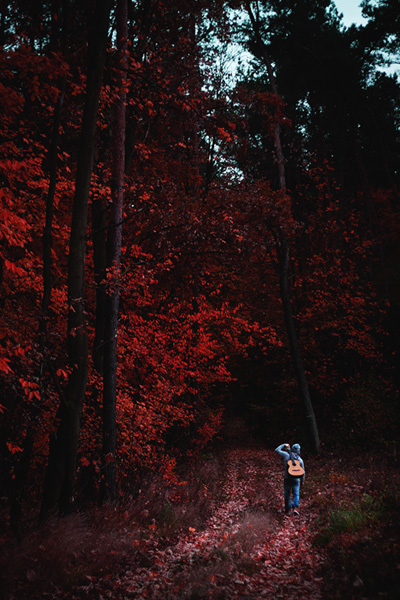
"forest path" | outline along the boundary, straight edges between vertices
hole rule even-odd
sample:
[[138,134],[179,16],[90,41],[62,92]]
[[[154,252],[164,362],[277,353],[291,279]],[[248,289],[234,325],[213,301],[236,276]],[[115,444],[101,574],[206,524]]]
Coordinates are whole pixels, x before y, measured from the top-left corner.
[[[169,543],[161,543],[156,534],[146,541],[146,549],[141,541],[140,562],[130,566],[113,581],[113,599],[122,598],[165,600],[241,599],[254,600],[262,598],[296,600],[321,598],[323,555],[312,546],[312,511],[308,509],[307,491],[302,494],[300,516],[283,517],[283,472],[280,460],[273,450],[267,450],[259,444],[251,443],[238,446],[234,442],[221,451],[220,493],[211,516],[200,530],[190,527]],[[102,596],[107,597],[103,590]]]

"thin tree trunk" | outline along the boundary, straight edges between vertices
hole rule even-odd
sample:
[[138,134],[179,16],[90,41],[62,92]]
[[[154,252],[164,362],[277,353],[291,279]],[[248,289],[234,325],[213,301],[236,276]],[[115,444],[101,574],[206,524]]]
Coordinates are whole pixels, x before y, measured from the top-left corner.
[[[65,76],[62,80],[59,94],[54,111],[52,135],[48,154],[49,186],[46,201],[46,215],[43,233],[43,290],[41,312],[39,323],[39,337],[42,356],[40,361],[39,370],[40,393],[43,402],[46,394],[44,387],[44,373],[48,359],[47,336],[48,315],[51,302],[52,282],[52,249],[53,241],[52,236],[55,194],[57,181],[57,165],[58,145],[61,111],[66,83]],[[10,520],[14,532],[19,538],[21,531],[21,524],[23,491],[28,473],[36,430],[36,414],[31,420],[25,438],[22,456],[15,479],[12,483],[12,491],[10,499]]]
[[95,279],[96,293],[95,331],[93,349],[93,361],[95,369],[99,374],[103,374],[104,343],[105,311],[106,293],[104,283],[106,272],[107,261],[106,256],[106,218],[108,206],[106,201],[102,195],[97,195],[92,201],[93,252],[94,274]]
[[[281,297],[285,321],[294,368],[305,413],[308,434],[311,446],[315,453],[319,450],[320,443],[318,429],[310,395],[299,343],[292,312],[289,278],[290,250],[289,241],[281,229],[278,233],[279,240],[277,248],[280,282]],[[250,18],[257,43],[262,53],[264,63],[268,73],[271,89],[274,94],[278,95],[278,91],[270,57],[261,36],[258,23],[255,18],[249,1],[245,3]],[[286,180],[284,156],[281,141],[280,123],[276,123],[274,130],[274,144],[278,169],[278,182],[280,190],[286,191]]]
[[[192,110],[190,119],[191,149],[191,164],[193,172],[189,176],[193,177],[193,191],[192,195],[197,205],[200,195],[200,159],[199,136],[199,120],[197,110]],[[190,52],[188,59],[190,67],[189,86],[189,93],[191,98],[197,98],[200,85],[200,75],[198,51],[198,46],[196,36],[196,15],[192,13],[189,23],[189,38],[191,43]]]
[[34,437],[34,430],[32,426],[28,430],[24,439],[21,458],[11,480],[10,501],[10,525],[18,541],[20,541],[22,537],[22,529],[21,525],[22,515],[22,507],[24,492],[33,451]]
[[43,232],[43,285],[42,308],[39,329],[42,340],[43,347],[46,347],[47,335],[47,326],[49,309],[51,301],[52,283],[52,248],[53,244],[52,233],[54,210],[54,201],[56,189],[58,168],[57,164],[59,132],[61,116],[61,111],[65,92],[66,80],[64,76],[62,82],[54,113],[52,137],[48,156],[49,166],[49,185],[46,202],[46,213],[45,226]]
[[111,283],[106,296],[105,309],[105,316],[103,382],[103,453],[104,461],[103,500],[112,501],[116,496],[116,423],[117,371],[117,350],[120,264],[121,257],[124,177],[125,165],[126,88],[127,72],[127,23],[128,17],[127,0],[117,0],[117,63],[115,71],[115,80],[116,92],[114,110],[112,179],[111,184],[111,201],[108,232],[107,237],[107,265],[112,274]]
[[305,413],[307,430],[312,448],[314,452],[318,452],[320,444],[318,428],[309,391],[308,383],[304,368],[301,352],[292,312],[291,303],[291,298],[289,282],[289,265],[290,257],[288,239],[281,237],[278,255],[279,263],[280,284],[281,296],[283,306],[286,328],[288,336],[291,354],[301,397]]
[[[58,147],[61,118],[61,113],[63,105],[66,85],[66,76],[64,75],[61,80],[60,89],[54,111],[52,133],[49,151],[47,158],[47,164],[49,175],[49,186],[46,201],[46,213],[45,224],[43,232],[43,291],[41,316],[39,324],[39,329],[42,345],[46,350],[48,314],[51,301],[52,283],[52,251],[53,241],[52,237],[54,208],[54,202],[56,190],[58,173]],[[62,20],[61,43],[54,42],[54,49],[60,48],[62,56],[65,56],[67,52],[68,38],[68,0],[63,0],[62,7]],[[54,18],[51,25],[55,27],[56,20]],[[53,32],[51,37],[55,38],[55,33]]]
[[68,512],[72,506],[74,490],[81,415],[86,389],[88,361],[88,345],[86,325],[84,294],[87,220],[89,191],[94,158],[97,111],[106,51],[111,0],[96,0],[94,7],[94,13],[90,15],[88,49],[86,94],[79,147],[71,227],[68,263],[68,352],[70,372],[64,400],[60,404],[57,416],[58,427],[56,435],[51,438],[41,515],[45,517],[49,510],[58,505],[60,512]]

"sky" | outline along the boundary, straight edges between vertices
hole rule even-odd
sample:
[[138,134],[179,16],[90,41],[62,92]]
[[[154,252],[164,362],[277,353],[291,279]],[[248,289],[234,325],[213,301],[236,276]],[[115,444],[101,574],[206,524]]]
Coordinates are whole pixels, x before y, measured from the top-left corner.
[[354,23],[359,24],[363,23],[364,20],[361,15],[361,9],[358,7],[362,0],[333,0],[339,12],[343,14],[343,21],[344,25],[348,27]]
[[[366,23],[366,19],[361,16],[361,10],[359,6],[362,0],[333,0],[339,12],[343,14],[343,22],[346,27],[348,27],[355,22],[357,25]],[[398,64],[395,63],[391,66],[383,68],[383,67],[377,69],[384,71],[389,74],[397,73],[399,77],[400,70]]]
[[[351,26],[354,22],[357,25],[366,24],[366,19],[362,17],[360,5],[362,0],[333,0],[339,12],[343,15],[342,20],[343,24],[347,27]],[[392,65],[391,67],[381,68],[389,74],[396,72],[400,72],[398,65]],[[251,55],[247,53],[244,53],[242,48],[241,53],[242,58],[246,63],[246,59],[251,59]]]

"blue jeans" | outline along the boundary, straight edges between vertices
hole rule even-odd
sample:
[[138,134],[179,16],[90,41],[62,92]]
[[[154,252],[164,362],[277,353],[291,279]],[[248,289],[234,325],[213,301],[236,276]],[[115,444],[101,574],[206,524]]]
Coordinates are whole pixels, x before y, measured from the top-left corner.
[[[289,479],[285,478],[284,481],[284,493],[285,507],[285,511],[289,511],[291,507],[297,509],[299,505],[300,487],[300,478],[293,478]],[[293,495],[293,500],[291,503],[291,492]]]

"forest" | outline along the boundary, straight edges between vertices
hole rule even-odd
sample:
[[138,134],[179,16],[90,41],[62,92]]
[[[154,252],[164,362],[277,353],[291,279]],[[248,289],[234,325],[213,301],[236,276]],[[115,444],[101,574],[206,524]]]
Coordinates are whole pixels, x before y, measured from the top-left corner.
[[[2,0],[0,7],[0,495],[0,598],[206,600],[305,598],[397,599],[400,592],[399,356],[400,352],[400,13],[397,0],[361,0],[363,24],[347,26],[332,0]],[[274,450],[281,442],[300,443],[308,475],[302,488],[299,519],[283,517],[283,469]]]

